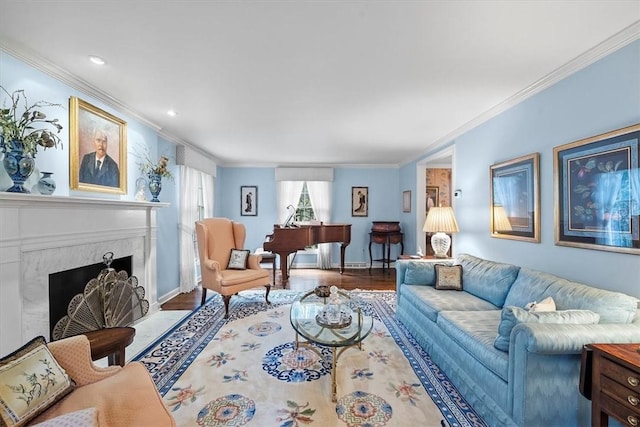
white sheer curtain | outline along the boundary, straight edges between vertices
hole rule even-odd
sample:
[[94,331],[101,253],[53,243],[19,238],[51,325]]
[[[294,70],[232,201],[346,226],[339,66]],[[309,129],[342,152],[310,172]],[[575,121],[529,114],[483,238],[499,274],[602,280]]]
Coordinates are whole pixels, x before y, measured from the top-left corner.
[[180,199],[179,241],[180,249],[180,292],[188,292],[192,290],[196,287],[195,273],[195,251],[193,238],[195,222],[198,218],[199,187],[200,173],[196,170],[185,166],[181,166],[180,171],[180,182],[181,186]]
[[278,212],[280,219],[280,223],[283,223],[287,218],[290,212],[287,210],[287,206],[291,205],[295,208],[297,208],[304,181],[279,181],[277,200],[278,208]]
[[197,286],[196,273],[196,256],[194,238],[195,222],[202,218],[210,217],[213,213],[214,187],[213,176],[204,173],[186,166],[180,166],[180,190],[179,236],[180,264],[179,288],[182,293],[189,292]]
[[[307,181],[307,187],[316,218],[316,220],[326,223],[330,223],[331,219],[332,200],[331,196],[332,182],[326,181]],[[326,243],[322,244],[318,244],[317,267],[323,269],[331,269],[331,243]]]

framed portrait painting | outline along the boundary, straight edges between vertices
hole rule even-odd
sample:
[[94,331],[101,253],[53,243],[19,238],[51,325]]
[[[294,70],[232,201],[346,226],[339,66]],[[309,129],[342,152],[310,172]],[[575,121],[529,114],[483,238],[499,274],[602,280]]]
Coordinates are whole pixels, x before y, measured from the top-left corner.
[[431,207],[439,207],[439,186],[426,186],[426,207],[425,211],[427,215]]
[[241,186],[241,199],[240,203],[241,207],[241,216],[258,216],[257,202],[258,203],[258,186]]
[[540,218],[539,169],[539,153],[533,153],[490,166],[490,180],[491,184],[490,195],[490,232],[492,237],[540,243]]
[[368,217],[368,206],[369,202],[368,193],[368,187],[352,187],[352,210],[351,215],[354,217]]
[[640,124],[631,126],[577,141],[554,148],[555,226],[555,245],[570,246],[607,251],[640,254],[640,156],[639,152]]
[[70,97],[70,189],[77,190],[121,194],[127,194],[127,125],[125,121],[76,97]]

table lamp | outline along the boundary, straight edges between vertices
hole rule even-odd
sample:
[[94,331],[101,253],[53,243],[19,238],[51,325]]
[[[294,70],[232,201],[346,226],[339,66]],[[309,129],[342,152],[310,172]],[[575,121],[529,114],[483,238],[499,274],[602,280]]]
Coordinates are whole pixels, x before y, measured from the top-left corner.
[[451,244],[451,238],[446,233],[454,233],[459,231],[459,230],[452,207],[431,207],[429,211],[422,231],[435,233],[431,239],[431,244],[436,258],[446,258]]

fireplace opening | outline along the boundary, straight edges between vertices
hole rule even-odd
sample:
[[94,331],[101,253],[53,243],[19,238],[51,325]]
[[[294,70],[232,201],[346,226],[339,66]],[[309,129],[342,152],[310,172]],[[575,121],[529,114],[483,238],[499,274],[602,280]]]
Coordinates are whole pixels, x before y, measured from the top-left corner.
[[[98,263],[63,271],[55,273],[49,275],[49,324],[50,340],[53,339],[53,329],[58,321],[67,315],[67,311],[69,304],[74,296],[83,293],[86,285],[92,279],[97,278],[98,274],[107,266],[102,262]],[[130,277],[132,273],[132,256],[128,256],[112,260],[110,267],[118,271],[126,271]]]

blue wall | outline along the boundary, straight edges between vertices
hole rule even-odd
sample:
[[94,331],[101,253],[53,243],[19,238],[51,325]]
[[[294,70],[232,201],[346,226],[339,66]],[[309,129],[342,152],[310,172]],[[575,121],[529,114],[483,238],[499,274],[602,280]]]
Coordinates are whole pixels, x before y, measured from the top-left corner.
[[[554,197],[553,148],[567,143],[635,124],[640,123],[640,41],[636,41],[547,89],[461,136],[454,141],[456,149],[454,169],[456,187],[463,190],[462,197],[455,200],[455,210],[461,232],[454,236],[454,249],[456,253],[468,253],[487,258],[547,271],[571,279],[606,289],[616,290],[640,297],[640,256],[554,245]],[[541,224],[541,243],[537,244],[510,240],[491,238],[489,231],[489,165],[534,152],[540,152]],[[415,163],[404,166],[401,177],[415,169]]]
[[[560,246],[554,245],[553,147],[640,122],[640,41],[636,41],[444,145],[455,145],[456,154],[453,168],[456,187],[463,190],[463,196],[455,200],[455,209],[461,232],[455,235],[454,250],[546,271],[603,288],[617,290],[640,297],[640,257],[632,255]],[[405,252],[412,253],[416,251],[416,165],[422,158],[398,168],[336,168],[333,188],[334,222],[352,223],[352,241],[346,252],[346,262],[368,262],[368,234],[372,221],[400,221],[405,235]],[[62,104],[64,109],[49,114],[61,119],[65,127],[61,136],[65,144],[63,149],[40,152],[36,160],[38,169],[53,171],[58,187],[55,194],[69,196],[68,98],[74,95],[127,121],[129,130],[128,195],[122,196],[74,192],[76,196],[133,199],[138,172],[133,148],[147,146],[152,156],[169,153],[175,175],[175,147],[143,123],[84,94],[0,51],[0,84],[10,90],[25,89],[31,100],[45,100]],[[491,238],[489,234],[489,165],[533,152],[541,154],[541,216],[542,242],[538,244]],[[264,238],[280,220],[277,216],[274,168],[219,167],[215,184],[215,214],[241,221],[247,225],[247,248],[254,249],[263,245]],[[179,180],[177,176],[175,182],[164,180],[161,200],[171,203],[171,207],[158,210],[158,297],[169,294],[178,288],[178,196]],[[369,217],[351,217],[351,186],[369,186]],[[244,185],[258,186],[258,216],[240,216],[240,187]],[[405,189],[412,192],[412,213],[402,213],[402,193]],[[338,250],[334,250],[333,262],[338,263]]]

